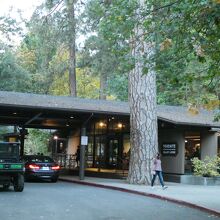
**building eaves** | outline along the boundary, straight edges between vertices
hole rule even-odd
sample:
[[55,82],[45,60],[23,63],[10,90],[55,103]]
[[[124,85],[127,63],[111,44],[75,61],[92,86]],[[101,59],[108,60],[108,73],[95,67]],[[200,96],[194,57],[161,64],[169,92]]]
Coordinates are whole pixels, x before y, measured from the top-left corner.
[[[0,91],[0,106],[14,106],[22,108],[39,109],[52,109],[60,111],[65,110],[65,111],[82,112],[88,112],[102,114],[107,114],[130,115],[129,104],[126,102],[103,100],[86,99],[78,98],[67,96],[61,96],[43,95],[27,93],[12,92]],[[199,114],[195,115],[190,114],[187,107],[180,106],[176,106],[158,105],[157,110],[158,119],[170,122],[176,124],[188,125],[216,127],[220,127],[220,122],[214,122],[214,118],[215,112],[211,111],[199,110]]]
[[10,92],[0,91],[0,106],[14,106],[26,108],[52,109],[57,110],[62,110],[80,112],[86,112],[107,113],[116,114],[129,115],[129,108],[127,102],[108,101],[104,100],[84,99],[67,96],[59,96],[43,95],[27,93]]
[[216,112],[214,111],[208,111],[203,109],[199,109],[197,114],[192,114],[189,112],[187,107],[179,106],[158,105],[157,109],[158,113],[157,114],[159,119],[167,121],[171,123],[185,125],[205,126],[214,127],[220,127],[220,122],[215,122],[214,119]]

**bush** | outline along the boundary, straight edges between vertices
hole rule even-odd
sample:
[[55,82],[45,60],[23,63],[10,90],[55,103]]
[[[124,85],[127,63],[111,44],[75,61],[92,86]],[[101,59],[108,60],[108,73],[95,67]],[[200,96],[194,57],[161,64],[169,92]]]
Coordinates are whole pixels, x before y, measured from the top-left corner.
[[51,136],[50,132],[48,130],[32,129],[28,129],[28,133],[29,133],[25,141],[25,154],[32,154],[43,153],[44,155],[48,155],[48,140]]
[[194,175],[199,176],[209,177],[213,177],[220,176],[219,172],[220,168],[220,157],[215,157],[211,158],[207,156],[204,160],[200,160],[197,158],[196,157],[191,160],[193,165],[194,170]]

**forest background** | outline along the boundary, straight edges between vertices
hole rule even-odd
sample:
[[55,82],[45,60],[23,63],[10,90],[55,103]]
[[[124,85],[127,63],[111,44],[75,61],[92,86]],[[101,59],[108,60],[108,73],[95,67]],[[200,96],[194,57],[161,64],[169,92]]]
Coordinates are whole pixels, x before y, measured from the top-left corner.
[[[144,2],[144,7],[136,0],[44,0],[34,11],[30,19],[24,19],[21,11],[19,21],[8,14],[0,17],[0,90],[56,95],[76,96],[81,98],[106,99],[128,101],[129,85],[129,74],[135,65],[136,61],[131,52],[131,48],[135,43],[150,42],[154,45],[154,56],[150,57],[143,55],[140,61],[146,64],[141,74],[147,75],[152,63],[156,72],[157,104],[188,106],[191,114],[198,114],[200,108],[213,109],[219,109],[220,89],[220,0],[149,0]],[[141,25],[142,31],[140,35],[135,34],[135,28]],[[34,137],[39,137],[41,132],[30,131]],[[19,43],[13,41],[15,35],[21,37]],[[47,136],[42,131],[43,143]],[[33,140],[29,138],[30,146],[34,145]],[[215,120],[219,118],[218,112]]]

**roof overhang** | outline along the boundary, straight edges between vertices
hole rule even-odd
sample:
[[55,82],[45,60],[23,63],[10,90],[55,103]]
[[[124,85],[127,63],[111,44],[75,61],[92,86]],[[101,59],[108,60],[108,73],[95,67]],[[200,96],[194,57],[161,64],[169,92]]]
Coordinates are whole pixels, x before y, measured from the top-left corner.
[[80,127],[87,119],[92,117],[95,118],[102,118],[107,116],[112,117],[113,115],[116,119],[118,115],[129,120],[129,114],[126,108],[127,103],[110,101],[106,101],[83,99],[76,98],[63,96],[58,96],[42,95],[25,93],[9,92],[0,92],[0,125],[16,125],[22,127],[32,128],[57,129],[65,129]]
[[[43,95],[27,93],[10,92],[0,91],[0,124],[5,125],[16,125],[24,127],[43,128],[57,129],[60,128],[71,128],[79,126],[92,116],[93,118],[115,117],[115,118],[120,117],[129,120],[130,112],[129,106],[127,102],[101,100],[83,99],[65,96],[59,96]],[[205,127],[220,128],[220,122],[213,122],[213,112],[201,111],[200,114],[193,116],[188,114],[186,107],[170,106],[163,106],[159,105],[157,108],[158,119],[167,122],[178,125],[183,125]]]

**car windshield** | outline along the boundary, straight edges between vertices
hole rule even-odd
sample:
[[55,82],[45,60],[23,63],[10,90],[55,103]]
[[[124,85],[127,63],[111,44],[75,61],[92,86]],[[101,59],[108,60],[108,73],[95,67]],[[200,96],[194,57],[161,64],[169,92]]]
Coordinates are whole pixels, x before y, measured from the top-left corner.
[[19,152],[17,151],[19,151],[18,144],[14,143],[0,143],[0,158],[6,158],[17,157]]
[[29,157],[24,157],[24,160],[28,162],[43,163],[50,163],[54,162],[53,159],[47,156],[31,156]]

